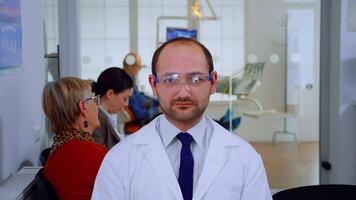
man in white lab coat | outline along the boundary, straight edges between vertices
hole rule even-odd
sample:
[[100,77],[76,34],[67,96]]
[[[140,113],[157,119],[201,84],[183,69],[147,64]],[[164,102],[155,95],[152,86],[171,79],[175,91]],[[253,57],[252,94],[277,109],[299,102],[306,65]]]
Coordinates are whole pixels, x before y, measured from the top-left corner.
[[231,133],[203,114],[208,105],[210,95],[216,91],[217,73],[214,69],[211,54],[205,46],[195,40],[184,38],[176,38],[163,44],[155,51],[152,61],[152,73],[149,78],[153,93],[158,97],[163,114],[117,145],[112,148],[104,159],[96,179],[92,199],[99,200],[119,199],[124,200],[207,200],[268,200],[272,199],[261,157],[246,141]]

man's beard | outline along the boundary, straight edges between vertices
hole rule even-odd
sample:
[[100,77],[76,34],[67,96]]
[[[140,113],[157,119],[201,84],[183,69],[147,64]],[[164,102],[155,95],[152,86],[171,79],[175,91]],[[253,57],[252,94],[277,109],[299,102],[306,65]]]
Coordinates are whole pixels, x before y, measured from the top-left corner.
[[[204,112],[207,107],[208,103],[199,106],[197,102],[196,101],[189,98],[179,98],[170,102],[169,107],[163,107],[161,104],[161,108],[167,117],[175,121],[182,123],[190,123],[195,122],[200,119]],[[176,105],[176,103],[190,103],[189,108],[185,109],[186,108],[182,108],[178,109],[179,105]]]

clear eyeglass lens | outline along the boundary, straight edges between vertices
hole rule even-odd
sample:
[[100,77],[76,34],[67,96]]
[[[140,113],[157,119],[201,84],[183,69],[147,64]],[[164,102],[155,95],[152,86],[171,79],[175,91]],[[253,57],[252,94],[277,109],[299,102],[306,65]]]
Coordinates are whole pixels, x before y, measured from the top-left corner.
[[[197,73],[195,74],[189,74],[183,75],[175,74],[171,74],[159,76],[157,78],[157,83],[161,83],[164,86],[169,89],[178,89],[182,83],[183,82],[184,82],[190,87],[198,86],[198,85],[203,83],[209,80],[209,75],[205,75]],[[184,81],[181,80],[184,79]]]
[[96,95],[98,96],[94,96],[86,99],[86,101],[92,100],[98,105],[100,105],[101,104],[100,95]]
[[191,84],[199,84],[204,82],[208,80],[208,76],[205,76],[201,74],[194,74],[192,75],[190,76],[192,77],[187,78],[187,81],[190,81]]
[[162,78],[159,79],[161,83],[168,86],[171,85],[175,85],[180,83],[180,78],[178,74],[172,74],[170,75],[163,75]]
[[95,96],[94,100],[98,106],[99,104],[100,106],[101,102],[100,95],[96,95],[98,96]]

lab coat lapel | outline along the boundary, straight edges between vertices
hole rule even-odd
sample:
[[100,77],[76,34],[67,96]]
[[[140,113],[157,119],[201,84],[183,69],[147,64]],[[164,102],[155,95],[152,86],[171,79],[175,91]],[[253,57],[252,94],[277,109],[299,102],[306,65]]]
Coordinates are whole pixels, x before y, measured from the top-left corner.
[[150,142],[149,146],[145,154],[146,159],[148,160],[151,165],[155,168],[157,173],[159,174],[160,178],[162,178],[174,195],[176,199],[180,200],[183,199],[178,181],[173,170],[172,166],[158,133],[152,129],[152,130],[149,134]]
[[[197,187],[195,192],[194,195],[193,199],[197,200],[201,199],[208,189],[213,182],[215,177],[217,176],[225,164],[227,159],[227,155],[226,153],[225,146],[228,142],[226,141],[227,139],[224,134],[220,134],[219,129],[218,131],[214,131],[214,133],[211,138],[208,150],[202,172],[198,181]],[[218,128],[215,125],[214,129]]]

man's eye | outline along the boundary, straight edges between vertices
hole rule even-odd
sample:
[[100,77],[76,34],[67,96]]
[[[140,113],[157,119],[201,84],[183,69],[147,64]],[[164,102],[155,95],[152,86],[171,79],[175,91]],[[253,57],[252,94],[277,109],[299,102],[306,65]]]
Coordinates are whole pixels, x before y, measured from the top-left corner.
[[177,80],[179,80],[174,77],[167,77],[163,79],[163,82],[168,84],[172,84],[177,83]]
[[204,77],[199,75],[196,75],[191,77],[191,82],[194,83],[200,83],[204,81]]

